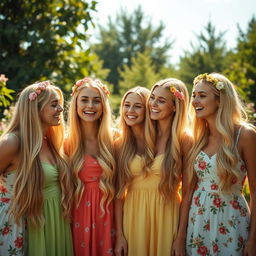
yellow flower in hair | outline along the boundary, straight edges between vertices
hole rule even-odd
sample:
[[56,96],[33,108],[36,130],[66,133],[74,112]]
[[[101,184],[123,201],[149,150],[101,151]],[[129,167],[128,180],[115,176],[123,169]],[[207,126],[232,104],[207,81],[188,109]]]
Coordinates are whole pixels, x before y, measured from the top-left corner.
[[178,90],[173,86],[171,86],[170,89],[171,92],[174,93]]
[[209,83],[210,83],[216,87],[216,89],[220,91],[220,90],[224,89],[224,85],[223,82],[220,81],[211,75],[210,75],[206,73],[198,75],[194,80],[193,83],[195,86],[200,80],[204,80]]

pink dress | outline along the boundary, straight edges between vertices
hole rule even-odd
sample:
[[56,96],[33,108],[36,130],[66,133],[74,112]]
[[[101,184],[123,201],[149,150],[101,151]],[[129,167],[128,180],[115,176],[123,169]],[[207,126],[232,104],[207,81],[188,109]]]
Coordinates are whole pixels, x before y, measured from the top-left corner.
[[79,174],[79,177],[84,184],[84,191],[78,207],[73,210],[73,223],[72,227],[74,252],[76,256],[96,256],[113,255],[113,237],[114,233],[113,228],[113,205],[111,204],[107,212],[105,208],[105,213],[102,217],[102,211],[100,207],[100,202],[102,197],[102,193],[99,187],[99,180],[102,173],[102,169],[97,160],[93,156],[86,155],[83,167]]

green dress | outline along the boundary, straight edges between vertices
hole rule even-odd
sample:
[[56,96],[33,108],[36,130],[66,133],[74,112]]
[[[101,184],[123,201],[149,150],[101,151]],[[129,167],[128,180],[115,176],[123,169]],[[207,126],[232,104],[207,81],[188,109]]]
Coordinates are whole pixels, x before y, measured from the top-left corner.
[[39,227],[33,228],[28,225],[28,256],[69,256],[73,255],[72,238],[70,226],[69,222],[63,218],[62,214],[61,203],[61,194],[59,182],[59,173],[55,166],[45,162],[42,162],[42,166],[44,171],[44,198],[43,213],[45,221],[43,226]]

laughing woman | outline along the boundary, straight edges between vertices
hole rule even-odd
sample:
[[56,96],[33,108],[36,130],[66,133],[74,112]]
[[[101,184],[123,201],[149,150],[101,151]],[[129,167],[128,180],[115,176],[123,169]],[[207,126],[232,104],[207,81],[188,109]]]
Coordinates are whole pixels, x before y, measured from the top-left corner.
[[[249,255],[255,255],[256,247],[256,171],[256,162],[255,158],[256,146],[256,129],[244,121],[245,114],[233,84],[224,76],[220,74],[214,73],[200,75],[195,78],[191,103],[193,114],[192,121],[195,140],[189,163],[191,172],[188,187],[190,191],[184,199],[186,206],[182,209],[179,233],[177,237],[177,246],[176,255],[185,255],[185,239],[186,241],[186,255],[230,255],[234,256]],[[246,175],[248,179],[250,188],[250,211],[242,192]]]
[[[179,190],[180,184],[182,179],[186,179],[186,175],[183,175],[188,150],[191,145],[192,140],[187,131],[187,122],[188,92],[185,85],[182,81],[172,78],[159,81],[152,87],[148,103],[147,104],[149,118],[145,120],[149,123],[146,126],[146,143],[147,147],[146,164],[150,168],[147,174],[149,181],[145,189],[145,201],[140,203],[137,214],[144,215],[144,253],[135,255],[168,256],[171,254],[173,241],[177,232],[178,225],[180,201]],[[182,187],[182,190],[186,188]]]
[[140,231],[140,225],[145,223],[140,221],[145,217],[137,214],[140,206],[140,198],[144,196],[141,190],[147,180],[144,180],[145,173],[143,163],[143,159],[145,152],[145,140],[144,136],[146,107],[146,102],[150,92],[148,89],[141,87],[136,87],[129,90],[123,97],[121,102],[120,117],[120,126],[121,136],[116,140],[116,144],[118,155],[117,190],[117,199],[115,204],[116,234],[116,243],[115,252],[116,256],[128,255],[133,256],[140,255],[144,255],[140,248],[139,243],[144,243],[143,239],[144,234],[140,235],[144,230],[144,226]]
[[111,112],[108,97],[109,92],[106,86],[97,80],[88,77],[76,82],[74,86],[70,104],[68,125],[68,136],[66,142],[66,151],[69,157],[76,187],[75,194],[75,204],[73,212],[72,225],[73,234],[74,250],[76,256],[86,255],[95,256],[105,256],[113,254],[113,206],[112,201],[114,197],[114,187],[113,182],[115,170],[114,147],[113,142],[111,118]]
[[[9,126],[2,137],[0,143],[0,168],[7,186],[7,198],[11,203],[10,208],[4,209],[0,203],[1,220],[0,218],[1,229],[3,224],[9,230],[9,234],[4,238],[0,234],[0,255],[22,255],[21,252],[25,255],[31,255],[45,256],[49,255],[62,256],[70,256],[73,252],[70,226],[68,221],[72,202],[72,192],[71,181],[68,168],[62,156],[62,145],[64,136],[64,132],[62,119],[63,103],[63,97],[59,88],[53,85],[48,80],[30,85],[22,91],[15,106],[15,111],[13,117]],[[24,217],[26,217],[28,222],[28,241],[24,234]],[[28,242],[28,252],[25,252],[25,246]]]

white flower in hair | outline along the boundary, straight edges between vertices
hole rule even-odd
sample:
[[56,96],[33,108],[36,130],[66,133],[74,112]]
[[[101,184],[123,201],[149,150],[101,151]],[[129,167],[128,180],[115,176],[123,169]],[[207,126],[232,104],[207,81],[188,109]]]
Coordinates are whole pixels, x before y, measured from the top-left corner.
[[220,90],[224,89],[224,83],[219,81],[218,83],[217,81],[216,87],[219,91]]

